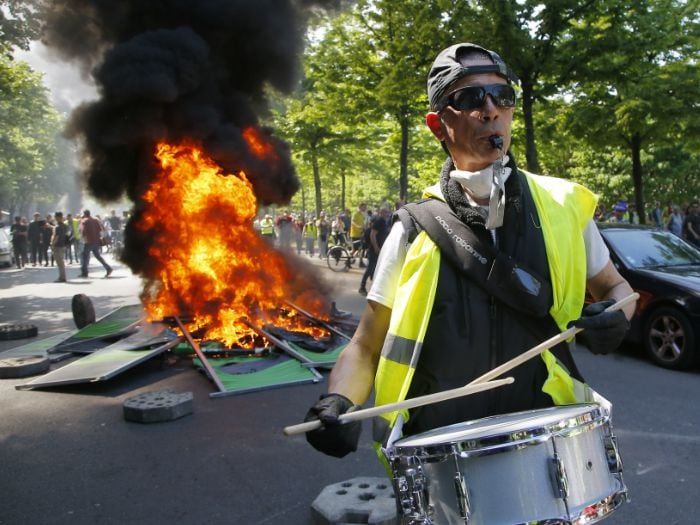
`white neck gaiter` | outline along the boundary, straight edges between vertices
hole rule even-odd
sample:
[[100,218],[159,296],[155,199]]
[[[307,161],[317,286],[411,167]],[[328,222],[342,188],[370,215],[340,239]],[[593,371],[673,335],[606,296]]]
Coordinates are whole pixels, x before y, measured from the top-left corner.
[[490,230],[500,227],[503,223],[503,219],[505,204],[505,183],[511,172],[511,168],[505,166],[509,161],[508,155],[489,166],[476,172],[455,169],[450,173],[450,177],[459,182],[463,189],[467,190],[467,194],[479,199],[489,198],[488,214],[485,227]]

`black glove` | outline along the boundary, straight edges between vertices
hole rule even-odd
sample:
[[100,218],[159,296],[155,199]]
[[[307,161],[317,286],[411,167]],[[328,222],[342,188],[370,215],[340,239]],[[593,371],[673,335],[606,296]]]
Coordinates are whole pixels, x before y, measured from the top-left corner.
[[356,421],[344,423],[339,422],[338,418],[341,414],[357,410],[360,405],[355,405],[347,398],[339,394],[332,394],[323,395],[317,403],[311,407],[306,416],[304,421],[308,421],[320,419],[323,424],[321,428],[306,433],[306,439],[314,448],[328,455],[340,458],[356,450],[362,428],[361,421]]
[[622,310],[606,312],[604,310],[615,303],[614,299],[588,304],[583,310],[580,318],[569,323],[568,327],[574,326],[585,329],[585,339],[588,343],[590,351],[594,354],[606,354],[616,349],[623,340],[629,326],[629,322]]

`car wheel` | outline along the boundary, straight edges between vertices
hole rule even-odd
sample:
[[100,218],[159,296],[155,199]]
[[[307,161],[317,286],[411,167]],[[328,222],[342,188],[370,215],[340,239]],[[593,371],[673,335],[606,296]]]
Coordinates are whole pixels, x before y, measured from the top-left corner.
[[653,311],[647,319],[644,329],[643,340],[646,351],[654,362],[663,367],[674,369],[684,369],[693,365],[696,356],[695,341],[695,335],[692,327],[686,316],[681,310],[671,307],[662,307]]

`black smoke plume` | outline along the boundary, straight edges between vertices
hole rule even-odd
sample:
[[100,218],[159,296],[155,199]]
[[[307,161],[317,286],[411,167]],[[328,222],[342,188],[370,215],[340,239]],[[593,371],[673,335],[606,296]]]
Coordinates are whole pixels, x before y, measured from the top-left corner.
[[[287,145],[268,130],[259,128],[257,114],[265,109],[264,91],[268,85],[282,91],[289,91],[295,83],[303,41],[303,10],[337,6],[338,1],[280,0],[48,0],[43,41],[65,59],[78,62],[95,80],[101,98],[77,108],[72,116],[67,132],[70,137],[78,139],[83,148],[84,174],[89,192],[102,201],[117,200],[125,194],[133,201],[135,214],[127,227],[126,246],[123,260],[137,273],[153,276],[145,257],[150,241],[147,234],[138,232],[133,226],[143,208],[140,197],[148,186],[155,169],[154,158],[155,144],[163,140],[176,143],[184,139],[195,141],[228,173],[246,171],[260,204],[287,203],[299,186]],[[252,154],[240,133],[249,126],[257,127],[278,152],[276,158],[261,159]]]

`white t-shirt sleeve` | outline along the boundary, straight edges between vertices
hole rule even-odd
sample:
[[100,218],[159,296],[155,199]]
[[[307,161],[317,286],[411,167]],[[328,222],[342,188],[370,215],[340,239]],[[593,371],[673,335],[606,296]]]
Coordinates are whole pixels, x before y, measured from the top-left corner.
[[589,279],[599,273],[605,266],[609,260],[610,256],[609,251],[603,240],[597,227],[592,218],[585,227],[583,234],[586,252],[587,266],[586,277]]
[[[408,248],[408,241],[407,234],[401,222],[397,221],[393,226],[380,252],[371,287],[366,298],[392,309],[396,293],[400,273],[404,263]],[[609,251],[603,240],[592,218],[584,230],[583,234],[586,253],[586,262],[587,266],[586,277],[591,278],[601,271],[609,261]]]
[[408,247],[408,237],[405,229],[400,221],[396,221],[385,241],[380,252],[375,270],[371,288],[366,298],[392,309],[396,293],[400,273],[404,263]]

